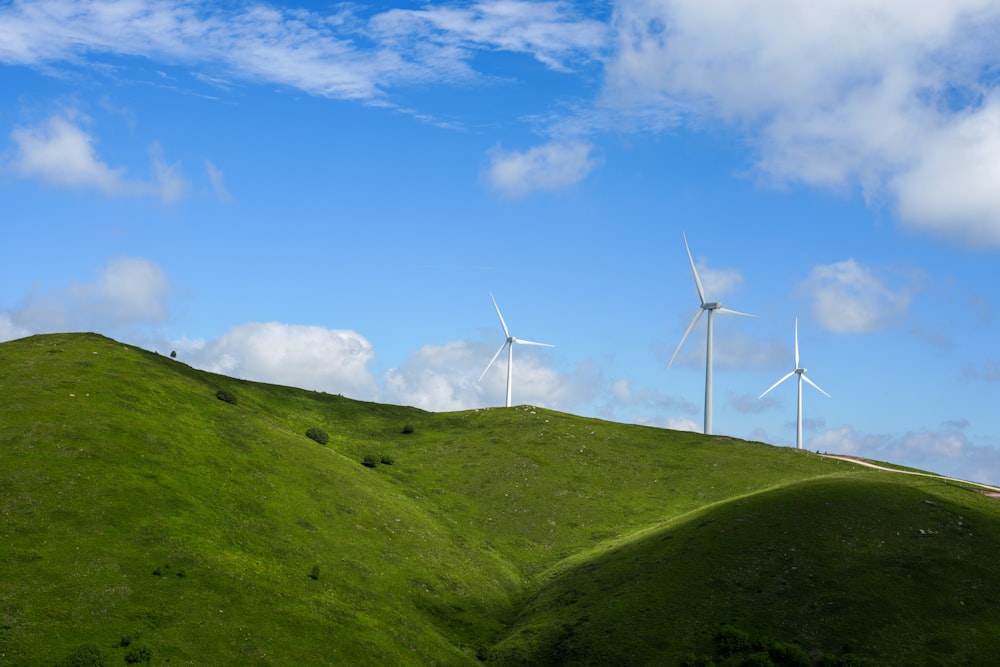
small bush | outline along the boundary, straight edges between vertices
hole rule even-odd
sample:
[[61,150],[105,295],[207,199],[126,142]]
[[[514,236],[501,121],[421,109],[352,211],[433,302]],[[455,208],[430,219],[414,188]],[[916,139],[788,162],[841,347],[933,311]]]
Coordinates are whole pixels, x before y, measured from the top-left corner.
[[374,455],[370,454],[364,457],[362,461],[363,465],[370,468],[374,468],[378,465],[380,458]]
[[802,648],[795,644],[777,642],[768,647],[767,651],[773,662],[784,667],[809,667],[812,662],[809,656]]
[[725,625],[718,633],[715,638],[716,646],[719,654],[724,657],[728,657],[750,651],[754,647],[750,634],[731,625]]
[[392,456],[384,454],[380,456],[380,463],[387,465],[393,465],[394,461]]
[[314,580],[318,580],[319,576],[320,568],[318,564],[317,564],[312,567],[308,576]]
[[136,648],[126,654],[124,658],[126,664],[151,663],[151,651],[146,648]]
[[313,426],[306,431],[306,435],[313,440],[322,445],[326,445],[329,441],[329,437],[328,433],[321,429]]
[[401,433],[406,434],[410,434],[414,433],[414,428],[412,424],[406,424],[401,431]]
[[97,646],[89,644],[80,646],[76,649],[63,660],[57,664],[57,667],[103,667],[105,664],[103,657]]
[[230,392],[226,390],[218,390],[216,393],[216,397],[220,400],[230,404],[237,405],[237,399],[235,395]]

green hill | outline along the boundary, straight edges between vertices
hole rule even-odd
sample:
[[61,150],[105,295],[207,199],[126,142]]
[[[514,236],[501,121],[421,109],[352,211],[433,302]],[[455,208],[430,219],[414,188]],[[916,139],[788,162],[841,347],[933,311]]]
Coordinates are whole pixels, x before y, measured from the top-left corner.
[[0,344],[0,665],[235,665],[710,664],[928,664],[989,664],[1000,647],[1000,577],[992,563],[1000,548],[1000,503],[961,483],[889,473],[766,444],[594,420],[526,406],[439,414],[219,376],[94,334],[40,335]]

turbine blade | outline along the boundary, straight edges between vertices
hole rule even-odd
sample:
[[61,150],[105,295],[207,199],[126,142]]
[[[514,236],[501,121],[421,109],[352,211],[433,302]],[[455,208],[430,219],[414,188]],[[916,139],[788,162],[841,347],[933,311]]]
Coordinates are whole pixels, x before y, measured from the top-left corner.
[[694,278],[700,301],[703,306],[706,303],[703,286],[701,282],[694,263],[685,234],[682,232],[687,253]]
[[555,345],[549,344],[536,342],[515,338],[513,338],[514,342],[521,344],[530,345],[552,347]]
[[504,332],[505,337],[509,338],[510,336],[507,326],[503,318],[499,308],[493,295],[491,291],[490,296],[498,316]]
[[795,374],[794,370],[784,376],[770,387],[757,398],[763,398],[765,395]]
[[478,380],[481,381],[485,375],[499,356],[503,351],[505,347],[509,344],[509,341],[505,341],[500,347],[485,369]]
[[795,358],[794,360],[796,370],[799,368],[799,349],[798,336],[797,317],[795,320],[795,337],[794,341],[795,343],[794,352]]
[[815,383],[810,379],[809,379],[807,375],[803,373],[802,378],[809,384],[828,397],[830,397],[830,395],[822,389]]
[[672,365],[672,364],[684,343],[703,313],[704,309],[699,308],[699,309],[694,318],[687,329],[668,364],[668,370]]
[[727,308],[719,307],[714,310],[719,313],[742,316],[747,317],[752,317],[756,318],[760,316],[745,313],[733,310]]

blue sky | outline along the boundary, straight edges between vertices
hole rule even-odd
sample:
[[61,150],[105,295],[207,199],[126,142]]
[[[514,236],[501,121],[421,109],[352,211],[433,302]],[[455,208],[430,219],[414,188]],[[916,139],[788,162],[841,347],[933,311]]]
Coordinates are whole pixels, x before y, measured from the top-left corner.
[[831,398],[805,387],[805,448],[869,457],[1000,484],[1000,369],[997,262],[1000,232],[1000,1],[852,2],[621,0],[616,2],[266,3],[131,0],[127,3],[41,0],[0,4],[0,187],[5,241],[0,252],[0,341],[42,332],[94,331],[230,375],[440,411],[503,405],[506,363],[477,379],[504,338],[489,296],[493,292],[513,335],[555,346],[515,348],[513,402],[625,422],[699,431],[702,423],[705,341],[704,317],[668,371],[667,364],[699,304],[681,234],[686,234],[709,299],[760,318],[715,317],[714,432],[787,446],[795,443],[795,383],[758,396],[793,367],[793,326],[798,317],[802,365]]

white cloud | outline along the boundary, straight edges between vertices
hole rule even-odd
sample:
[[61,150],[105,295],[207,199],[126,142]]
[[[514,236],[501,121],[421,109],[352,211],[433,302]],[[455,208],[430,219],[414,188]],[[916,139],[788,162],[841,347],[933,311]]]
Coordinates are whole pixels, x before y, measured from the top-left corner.
[[183,197],[187,189],[187,183],[176,164],[169,164],[164,161],[159,145],[154,143],[149,150],[154,179],[148,182],[129,178],[125,168],[113,168],[100,158],[95,147],[96,139],[81,126],[74,111],[51,116],[37,127],[20,127],[13,130],[11,135],[15,148],[10,164],[13,171],[23,177],[36,179],[56,187],[75,189],[93,189],[106,195],[129,197],[153,196],[170,205]]
[[941,128],[926,139],[912,167],[899,174],[892,180],[891,187],[899,202],[900,215],[913,226],[958,237],[969,247],[1000,246],[1000,115],[1000,93],[994,92],[980,107],[955,119],[950,125]]
[[909,287],[891,288],[873,271],[852,259],[831,264],[815,266],[801,288],[813,302],[813,313],[821,325],[828,330],[844,333],[858,333],[884,329],[894,324],[909,308],[911,296]]
[[1000,21],[1000,5],[991,0],[901,2],[823,1],[803,4],[794,0],[729,0],[724,8],[697,0],[623,0],[617,4],[614,19],[618,49],[609,65],[601,104],[636,117],[703,123],[706,118],[730,123],[746,132],[757,151],[760,172],[778,181],[840,187],[859,185],[869,198],[894,197],[902,223],[946,235],[965,243],[1000,245],[1000,200],[991,186],[1000,167],[995,37]]
[[167,302],[172,290],[167,276],[157,264],[143,258],[117,258],[111,260],[91,282],[84,282],[48,289],[36,288],[24,300],[20,306],[4,315],[10,327],[22,334],[82,330],[91,330],[113,332],[138,325],[158,324],[168,317]]
[[78,286],[73,290],[95,319],[108,321],[114,325],[136,322],[159,322],[165,320],[168,312],[165,303],[171,288],[166,274],[156,263],[140,258],[119,258],[111,261],[102,272],[94,284]]
[[113,169],[98,158],[94,146],[95,140],[67,117],[57,115],[49,118],[43,125],[33,128],[16,128],[11,135],[17,149],[12,165],[15,171],[23,177],[35,178],[59,187],[80,188],[92,188],[109,195],[121,195],[127,190],[124,168]]
[[591,155],[592,145],[582,142],[565,143],[550,143],[535,147],[523,152],[515,151],[505,151],[497,147],[491,151],[487,179],[492,187],[505,195],[517,197],[541,190],[559,190],[569,188],[584,179],[598,163]]
[[[457,341],[438,346],[432,345],[424,346],[409,356],[404,364],[387,372],[384,379],[384,401],[410,405],[433,411],[452,411],[484,406],[504,406],[506,394],[506,354],[502,355],[480,382],[479,378],[496,349],[484,344]],[[584,368],[569,376],[545,365],[546,353],[517,346],[514,351],[514,370],[512,388],[512,400],[515,405],[524,404],[568,411],[589,392],[592,382]]]
[[269,322],[244,324],[235,327],[218,339],[207,341],[176,341],[172,344],[192,366],[238,378],[342,394],[354,398],[371,400],[377,396],[377,383],[367,367],[375,356],[369,341],[355,331],[327,329],[322,327]]
[[718,300],[736,290],[743,282],[742,274],[738,270],[732,269],[716,269],[708,267],[705,259],[699,259],[697,263],[698,269],[698,275],[701,281],[707,300]]
[[30,335],[30,331],[16,324],[11,318],[9,314],[4,313],[0,313],[0,342],[12,340],[24,337]]
[[432,411],[454,411],[480,407],[487,402],[484,393],[485,387],[477,381],[488,358],[484,347],[457,340],[440,346],[427,345],[412,353],[400,367],[390,369],[385,375],[384,394],[388,402],[413,406]]

